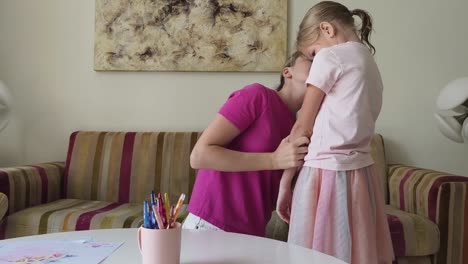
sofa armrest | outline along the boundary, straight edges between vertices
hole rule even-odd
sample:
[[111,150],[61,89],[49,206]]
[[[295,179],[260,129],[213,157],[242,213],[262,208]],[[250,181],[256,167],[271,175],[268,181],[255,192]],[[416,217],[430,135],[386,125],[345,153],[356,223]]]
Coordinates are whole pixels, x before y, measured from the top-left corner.
[[437,223],[438,218],[441,212],[449,205],[450,201],[442,192],[447,186],[452,184],[455,187],[460,187],[468,183],[468,177],[451,175],[451,174],[413,167],[402,165],[389,165],[389,182],[390,204],[404,211],[424,216]]
[[2,222],[3,218],[5,215],[8,208],[8,199],[6,195],[0,192],[0,223]]
[[5,194],[8,199],[8,210],[7,215],[29,207],[54,201],[59,199],[62,195],[63,177],[65,164],[62,162],[58,162],[54,163],[47,163],[28,166],[13,167],[7,168],[0,168],[0,192]]
[[468,226],[468,177],[457,176],[446,173],[412,167],[401,165],[391,165],[389,168],[389,184],[390,204],[404,211],[427,217],[438,225],[440,233],[440,250],[436,255],[437,263],[464,263],[468,261],[468,257],[462,253],[465,251],[463,242]]

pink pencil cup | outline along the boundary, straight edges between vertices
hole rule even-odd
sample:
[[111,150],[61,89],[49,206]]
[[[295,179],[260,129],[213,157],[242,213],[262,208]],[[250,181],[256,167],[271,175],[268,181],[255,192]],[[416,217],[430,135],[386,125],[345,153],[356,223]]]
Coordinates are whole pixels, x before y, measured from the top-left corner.
[[181,235],[182,231],[180,223],[175,223],[174,228],[168,229],[150,229],[142,227],[138,228],[138,243],[142,258],[142,264],[180,264],[181,240]]

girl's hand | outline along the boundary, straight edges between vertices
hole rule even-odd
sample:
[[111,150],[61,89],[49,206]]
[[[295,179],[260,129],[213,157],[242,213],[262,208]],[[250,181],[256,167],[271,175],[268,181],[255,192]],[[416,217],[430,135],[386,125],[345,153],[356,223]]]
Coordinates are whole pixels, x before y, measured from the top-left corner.
[[283,139],[277,149],[272,154],[272,161],[274,169],[287,169],[302,166],[305,157],[308,152],[308,148],[307,146],[309,142],[309,138],[305,137],[299,137],[293,141],[289,143],[289,137],[285,137],[287,138]]
[[284,221],[289,224],[291,211],[292,199],[292,191],[290,186],[287,187],[281,184],[278,197],[277,202],[276,210],[279,217]]

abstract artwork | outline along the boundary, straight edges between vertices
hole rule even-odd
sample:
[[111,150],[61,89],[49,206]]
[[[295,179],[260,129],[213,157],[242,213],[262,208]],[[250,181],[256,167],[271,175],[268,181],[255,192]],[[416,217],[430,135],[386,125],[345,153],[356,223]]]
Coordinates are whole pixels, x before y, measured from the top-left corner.
[[96,0],[95,41],[94,69],[99,71],[280,71],[286,58],[287,48],[287,0]]

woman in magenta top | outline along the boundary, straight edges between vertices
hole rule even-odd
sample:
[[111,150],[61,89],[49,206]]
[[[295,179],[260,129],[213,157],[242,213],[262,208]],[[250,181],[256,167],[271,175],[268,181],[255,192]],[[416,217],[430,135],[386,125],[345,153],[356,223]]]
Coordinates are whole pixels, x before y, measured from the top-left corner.
[[184,228],[193,229],[218,229],[226,231],[261,236],[265,236],[265,228],[275,207],[283,169],[291,168],[301,164],[307,151],[308,138],[303,137],[291,142],[284,140],[289,134],[295,122],[296,112],[300,109],[305,91],[305,82],[311,62],[296,52],[282,71],[281,83],[277,92],[257,83],[249,85],[233,93],[219,111],[216,117],[204,132],[193,149],[191,157],[191,166],[199,170],[188,208],[189,215],[184,223]]

